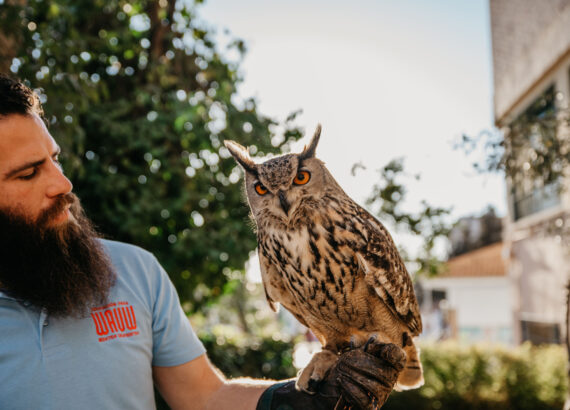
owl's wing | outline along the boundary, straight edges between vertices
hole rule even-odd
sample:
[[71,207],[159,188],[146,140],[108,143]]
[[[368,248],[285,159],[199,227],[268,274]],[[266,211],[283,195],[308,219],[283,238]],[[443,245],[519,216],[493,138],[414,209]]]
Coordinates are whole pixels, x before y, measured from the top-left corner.
[[364,209],[360,209],[360,216],[364,222],[363,228],[368,239],[365,251],[359,249],[356,253],[358,261],[365,274],[367,283],[372,286],[378,295],[401,321],[407,325],[413,336],[419,335],[422,330],[422,323],[418,305],[413,288],[413,284],[402,259],[390,235],[384,226]]

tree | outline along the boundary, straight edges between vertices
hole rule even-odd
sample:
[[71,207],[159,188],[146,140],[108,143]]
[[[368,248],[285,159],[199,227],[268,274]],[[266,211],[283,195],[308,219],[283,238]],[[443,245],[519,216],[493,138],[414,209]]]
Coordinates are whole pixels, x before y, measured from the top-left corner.
[[[277,122],[257,113],[254,99],[239,99],[235,88],[241,80],[238,69],[241,57],[231,60],[217,49],[212,33],[196,16],[196,4],[190,0],[95,0],[87,2],[27,0],[16,0],[0,5],[0,44],[10,44],[13,48],[0,50],[0,67],[6,67],[37,90],[42,99],[51,131],[63,150],[62,163],[88,214],[107,237],[139,245],[154,252],[169,273],[187,310],[193,310],[223,292],[226,282],[237,278],[256,243],[242,199],[239,183],[241,173],[221,142],[227,138],[238,140],[260,154],[280,151],[302,134],[294,125],[294,114],[284,122],[284,134],[277,135],[272,131]],[[245,44],[236,39],[224,53],[243,56]]]
[[468,155],[478,149],[483,149],[484,158],[473,163],[474,168],[482,173],[495,172],[504,173],[511,186],[532,184],[546,186],[557,183],[565,176],[570,166],[570,135],[568,127],[569,111],[556,107],[554,87],[551,87],[532,103],[530,107],[502,130],[484,130],[476,136],[463,135],[456,148],[461,149]]

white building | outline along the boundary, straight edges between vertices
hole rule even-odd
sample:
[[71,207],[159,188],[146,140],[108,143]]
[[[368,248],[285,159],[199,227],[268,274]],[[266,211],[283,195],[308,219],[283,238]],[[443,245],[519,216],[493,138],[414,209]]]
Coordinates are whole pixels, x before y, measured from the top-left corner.
[[512,290],[502,255],[503,243],[495,243],[456,257],[448,261],[448,268],[446,272],[434,278],[422,280],[419,287],[423,295],[422,312],[424,327],[423,340],[439,340],[447,338],[454,338],[466,343],[484,342],[513,343]]
[[[518,182],[507,179],[508,214],[505,226],[504,239],[509,258],[509,274],[515,295],[512,308],[515,343],[530,340],[536,343],[560,343],[565,332],[567,285],[570,275],[570,255],[567,241],[570,235],[557,233],[565,230],[568,234],[570,225],[570,190],[559,192],[559,186],[569,187],[568,178],[545,185],[540,181],[530,178],[525,172],[526,159],[522,158]],[[492,39],[494,86],[494,112],[496,125],[504,131],[505,141],[509,143],[509,132],[526,114],[539,118],[553,112],[559,114],[569,113],[570,79],[570,0],[490,0],[490,12]],[[556,131],[556,138],[560,141],[569,141],[568,128],[561,122]],[[534,137],[531,131],[523,136],[532,142]]]

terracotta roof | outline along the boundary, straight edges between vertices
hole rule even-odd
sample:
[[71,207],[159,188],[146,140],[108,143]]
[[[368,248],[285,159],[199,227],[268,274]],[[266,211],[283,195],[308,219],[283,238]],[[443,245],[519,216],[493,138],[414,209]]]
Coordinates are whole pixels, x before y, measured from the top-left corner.
[[440,277],[478,277],[505,276],[506,272],[505,262],[502,257],[503,242],[492,244],[450,259],[447,263],[447,270],[440,275]]

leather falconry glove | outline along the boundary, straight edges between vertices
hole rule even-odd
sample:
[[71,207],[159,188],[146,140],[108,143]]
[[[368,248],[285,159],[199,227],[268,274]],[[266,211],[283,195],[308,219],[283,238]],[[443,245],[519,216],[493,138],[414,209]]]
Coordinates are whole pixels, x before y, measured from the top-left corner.
[[371,338],[364,346],[342,353],[338,360],[325,379],[315,386],[315,394],[310,394],[296,390],[294,380],[274,384],[265,391],[260,398],[256,410],[337,410],[350,409],[375,410],[380,408],[388,398],[405,363],[405,354],[397,345],[378,342]]

